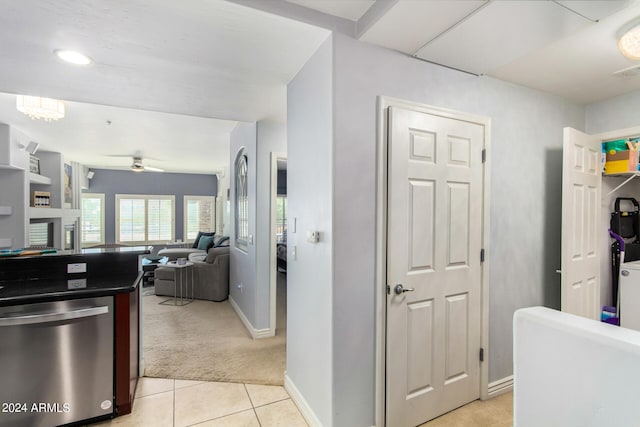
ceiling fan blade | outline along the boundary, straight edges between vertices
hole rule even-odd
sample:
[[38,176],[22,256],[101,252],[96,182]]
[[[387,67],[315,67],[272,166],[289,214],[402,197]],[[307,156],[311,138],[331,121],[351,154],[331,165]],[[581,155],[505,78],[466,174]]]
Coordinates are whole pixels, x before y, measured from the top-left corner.
[[164,172],[164,169],[152,167],[150,166],[146,166],[145,164],[144,169],[145,171],[156,172]]

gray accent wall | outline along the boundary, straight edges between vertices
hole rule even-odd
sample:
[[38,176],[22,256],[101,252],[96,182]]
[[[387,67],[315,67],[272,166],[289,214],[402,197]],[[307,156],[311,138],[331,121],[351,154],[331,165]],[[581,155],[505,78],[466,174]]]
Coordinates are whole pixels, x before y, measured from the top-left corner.
[[[325,426],[369,426],[375,424],[375,336],[376,298],[384,298],[383,290],[375,288],[377,98],[382,95],[488,117],[491,121],[490,160],[490,243],[486,256],[490,263],[489,340],[489,383],[512,375],[512,315],[519,308],[539,305],[560,308],[560,276],[555,272],[560,266],[562,143],[564,126],[585,129],[585,108],[558,97],[488,77],[477,77],[442,67],[333,33],[333,50],[325,43],[290,84],[288,100],[289,191],[290,221],[298,217],[298,261],[291,261],[292,236],[289,232],[289,273],[288,374]],[[316,220],[326,225],[326,250],[307,263],[303,250],[320,248],[306,243],[303,234]],[[326,357],[328,350],[332,362],[319,363],[311,354]],[[330,387],[331,403],[322,397]],[[331,344],[326,343],[326,331],[331,331]],[[331,371],[332,380],[326,378],[326,369]]]
[[[333,320],[332,309],[333,279],[332,274],[333,252],[333,207],[332,194],[334,190],[333,173],[333,58],[332,39],[328,38],[289,84],[287,93],[288,201],[287,324],[287,380],[292,383],[312,409],[319,422],[324,426],[339,425],[334,422],[333,400],[335,391],[333,387]],[[320,232],[320,241],[316,243],[307,243],[306,231],[316,230]],[[353,317],[361,315],[359,302],[355,301]],[[363,354],[357,349],[352,349],[358,351],[357,356],[368,360],[372,355]],[[371,418],[366,412],[362,417],[369,420],[368,425],[372,425]],[[374,324],[369,324],[363,333],[368,334]],[[347,400],[359,400],[358,396],[347,396]],[[361,383],[363,379],[356,377],[354,381]],[[357,341],[360,337],[354,336],[352,340]]]
[[175,195],[175,238],[184,240],[183,227],[184,222],[183,207],[183,195],[208,196],[215,196],[217,192],[217,179],[216,175],[146,172],[138,173],[130,171],[99,169],[92,169],[96,175],[89,182],[89,188],[82,192],[89,193],[105,193],[105,243],[115,243],[115,208],[115,194],[169,195]]

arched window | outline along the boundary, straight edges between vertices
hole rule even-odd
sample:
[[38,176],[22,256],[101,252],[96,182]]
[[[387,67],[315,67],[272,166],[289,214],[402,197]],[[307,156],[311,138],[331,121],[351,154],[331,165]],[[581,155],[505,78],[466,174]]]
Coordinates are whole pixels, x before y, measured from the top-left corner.
[[247,157],[243,149],[238,156],[235,165],[235,231],[236,245],[241,248],[246,248],[249,234],[249,214],[247,168]]

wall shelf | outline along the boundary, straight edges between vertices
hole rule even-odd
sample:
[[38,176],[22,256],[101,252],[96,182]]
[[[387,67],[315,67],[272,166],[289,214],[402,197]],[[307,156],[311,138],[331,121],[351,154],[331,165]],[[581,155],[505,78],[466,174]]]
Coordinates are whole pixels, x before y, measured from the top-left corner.
[[50,185],[52,182],[51,178],[41,175],[30,172],[29,175],[29,180],[31,184],[39,184]]
[[76,219],[80,217],[80,209],[72,209],[50,208],[38,208],[30,207],[28,212],[30,219],[49,219],[53,218],[72,219]]

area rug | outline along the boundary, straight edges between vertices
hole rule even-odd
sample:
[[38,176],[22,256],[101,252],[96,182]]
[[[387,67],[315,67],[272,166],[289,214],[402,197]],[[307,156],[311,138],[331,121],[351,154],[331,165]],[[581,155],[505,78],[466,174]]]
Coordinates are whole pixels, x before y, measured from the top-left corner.
[[197,300],[185,306],[161,305],[157,303],[167,298],[153,295],[144,295],[142,299],[142,311],[143,325],[142,342],[145,365],[145,376],[163,378],[232,382],[272,385],[283,385],[286,353],[285,346],[286,331],[282,327],[278,329],[275,337],[254,340],[228,301],[216,302]]

